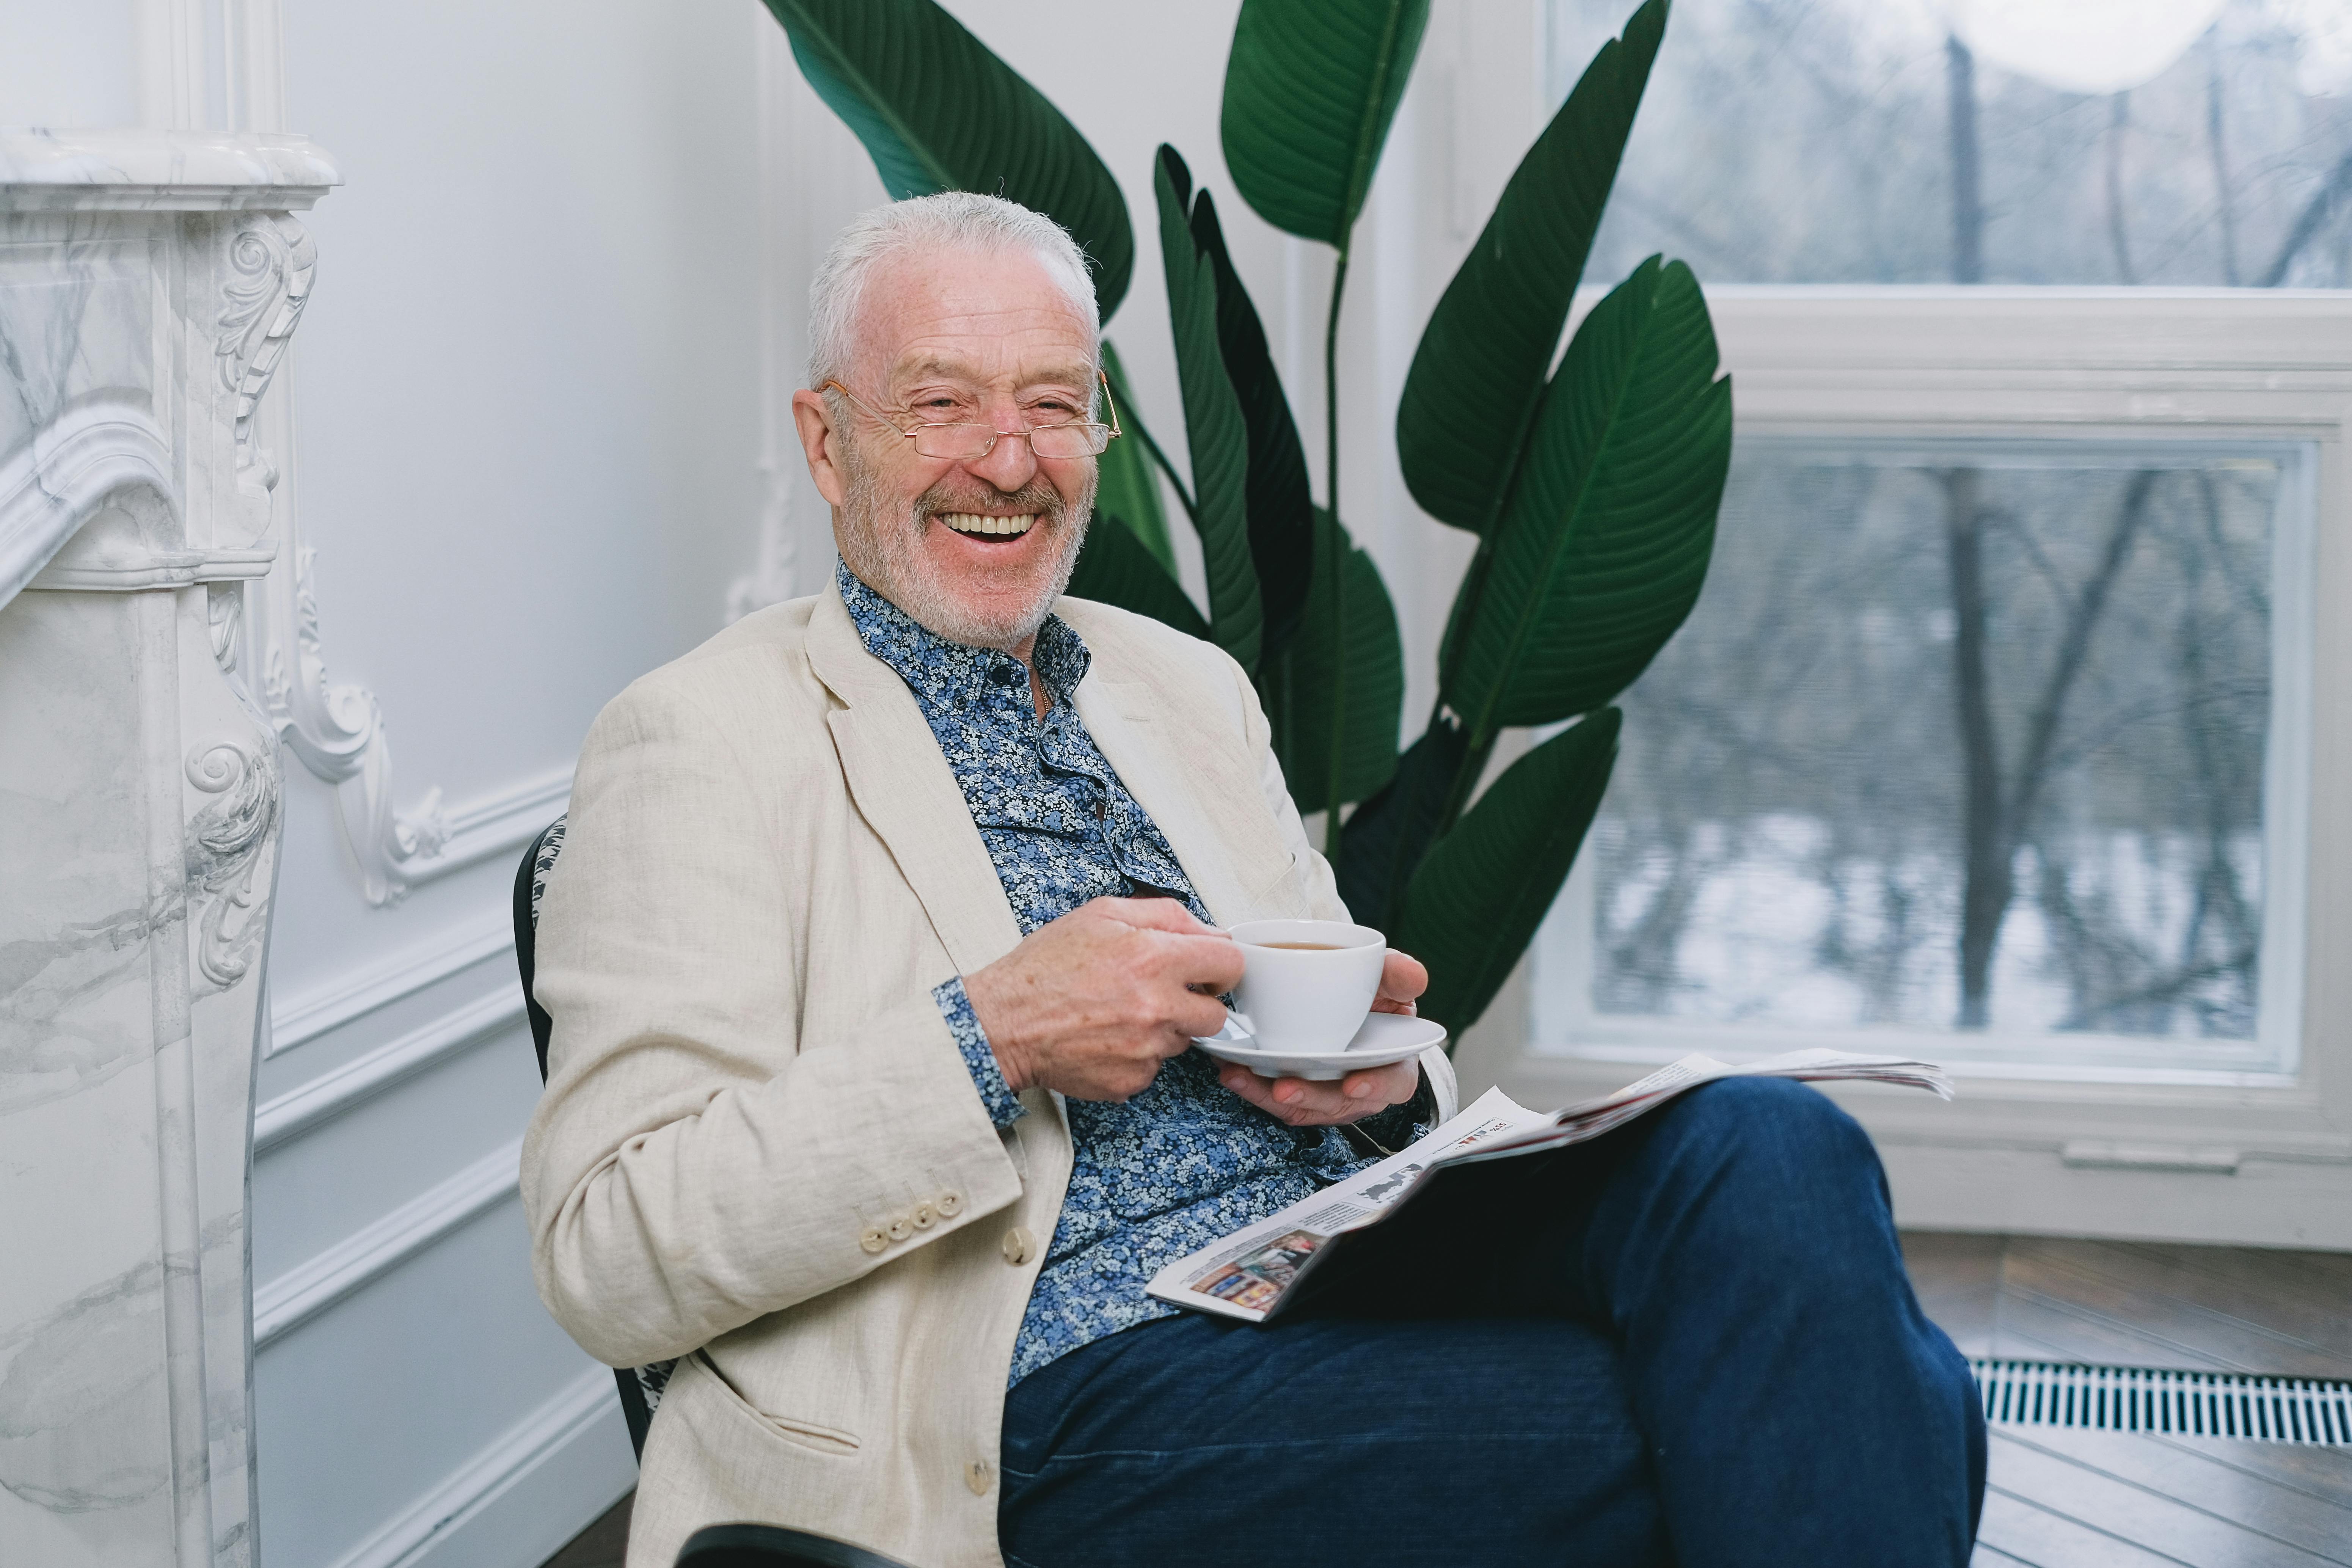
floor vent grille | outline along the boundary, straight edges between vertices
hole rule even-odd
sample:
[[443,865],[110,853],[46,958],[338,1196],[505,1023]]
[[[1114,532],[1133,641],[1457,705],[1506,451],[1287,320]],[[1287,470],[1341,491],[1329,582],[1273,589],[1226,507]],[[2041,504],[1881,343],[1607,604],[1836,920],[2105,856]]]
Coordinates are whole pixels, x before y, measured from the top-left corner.
[[2246,1374],[1985,1359],[1971,1360],[1988,1422],[2052,1426],[2109,1431],[2162,1433],[2310,1445],[2352,1446],[2352,1383]]

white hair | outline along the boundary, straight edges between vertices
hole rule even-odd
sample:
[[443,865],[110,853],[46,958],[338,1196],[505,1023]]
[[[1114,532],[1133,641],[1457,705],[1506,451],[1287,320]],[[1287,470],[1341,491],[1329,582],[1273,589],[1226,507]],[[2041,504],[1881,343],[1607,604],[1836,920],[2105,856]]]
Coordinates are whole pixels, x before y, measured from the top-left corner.
[[856,217],[838,236],[814,275],[810,290],[808,384],[814,389],[829,379],[848,379],[857,318],[866,280],[877,264],[902,256],[959,252],[986,254],[1024,249],[1036,256],[1088,325],[1090,338],[1099,333],[1098,304],[1081,248],[1063,227],[1044,215],[1001,197],[961,192],[945,192],[877,206]]

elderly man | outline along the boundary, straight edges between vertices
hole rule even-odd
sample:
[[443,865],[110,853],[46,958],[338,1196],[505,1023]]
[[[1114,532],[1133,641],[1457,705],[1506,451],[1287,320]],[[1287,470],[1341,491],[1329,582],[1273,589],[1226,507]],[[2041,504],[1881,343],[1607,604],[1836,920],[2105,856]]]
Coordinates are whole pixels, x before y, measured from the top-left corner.
[[[1869,1144],[1825,1099],[1788,1083],[1722,1083],[1580,1150],[1485,1167],[1484,1186],[1396,1221],[1402,1268],[1272,1331],[1176,1314],[1143,1294],[1160,1265],[1323,1186],[1452,1111],[1455,1089],[1443,1053],[1328,1084],[1265,1080],[1189,1048],[1217,1027],[1243,963],[1221,925],[1345,911],[1287,797],[1249,680],[1220,650],[1118,610],[1061,596],[1086,529],[1107,426],[1097,422],[1097,315],[1081,257],[1054,224],[1000,199],[950,194],[880,208],[841,236],[813,286],[811,384],[793,409],[843,563],[826,592],[756,615],[627,689],[596,721],[579,764],[567,849],[550,879],[538,942],[537,995],[554,1020],[549,1086],[524,1147],[523,1185],[541,1296],[583,1347],[615,1366],[679,1358],[644,1450],[630,1568],[667,1568],[691,1531],[716,1521],[775,1520],[859,1542],[922,1567],[1220,1563],[1266,1552],[1296,1563],[1961,1564],[1981,1485],[1982,1434],[1966,1367],[1911,1298]],[[1407,1012],[1427,977],[1411,957],[1389,957],[1379,1005]]]

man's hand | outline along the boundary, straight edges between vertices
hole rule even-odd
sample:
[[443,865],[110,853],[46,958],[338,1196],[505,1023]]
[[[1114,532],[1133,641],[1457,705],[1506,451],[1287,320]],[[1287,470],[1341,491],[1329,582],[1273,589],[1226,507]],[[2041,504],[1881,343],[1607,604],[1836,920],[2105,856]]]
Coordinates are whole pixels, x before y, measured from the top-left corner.
[[[1294,1078],[1270,1079],[1236,1064],[1220,1063],[1220,1081],[1233,1093],[1292,1126],[1350,1124],[1412,1098],[1418,1092],[1420,1068],[1416,1058],[1382,1068],[1352,1073],[1337,1081],[1315,1081]],[[1408,955],[1391,950],[1371,1011],[1414,1016],[1414,999],[1425,990],[1429,979],[1425,966]]]
[[1192,1037],[1214,1035],[1224,1024],[1225,1010],[1216,997],[1240,981],[1244,962],[1227,935],[1202,924],[1176,900],[1099,898],[1035,931],[1002,959],[964,978],[967,995],[1008,1083],[1015,1091],[1038,1085],[1077,1100],[1124,1102],[1150,1086],[1162,1061],[1189,1048]]

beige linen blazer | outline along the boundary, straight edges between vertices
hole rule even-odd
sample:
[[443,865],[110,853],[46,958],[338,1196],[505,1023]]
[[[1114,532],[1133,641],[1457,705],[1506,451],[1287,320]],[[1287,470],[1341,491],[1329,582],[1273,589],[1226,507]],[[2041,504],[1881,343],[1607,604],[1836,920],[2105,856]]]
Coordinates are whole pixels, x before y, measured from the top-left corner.
[[[998,958],[1022,934],[959,788],[908,687],[864,647],[835,589],[750,616],[688,656],[635,682],[598,717],[580,758],[564,852],[549,879],[537,941],[536,994],[553,1019],[549,1082],[523,1146],[521,1177],[539,1292],[557,1321],[594,1357],[618,1366],[681,1356],[644,1449],[628,1568],[669,1568],[690,1532],[708,1523],[755,1520],[813,1528],[927,1568],[997,1565],[999,1429],[1014,1339],[1066,1192],[1072,1150],[1060,1097],[1034,1089],[1012,1130],[992,1126],[929,992]],[[1327,865],[1309,847],[1271,752],[1266,722],[1241,668],[1214,647],[1101,604],[1066,599],[1056,607],[1094,654],[1074,701],[1103,753],[1159,826],[1214,920],[1345,915]],[[1446,1115],[1456,1099],[1450,1063],[1433,1050],[1424,1068]]]

